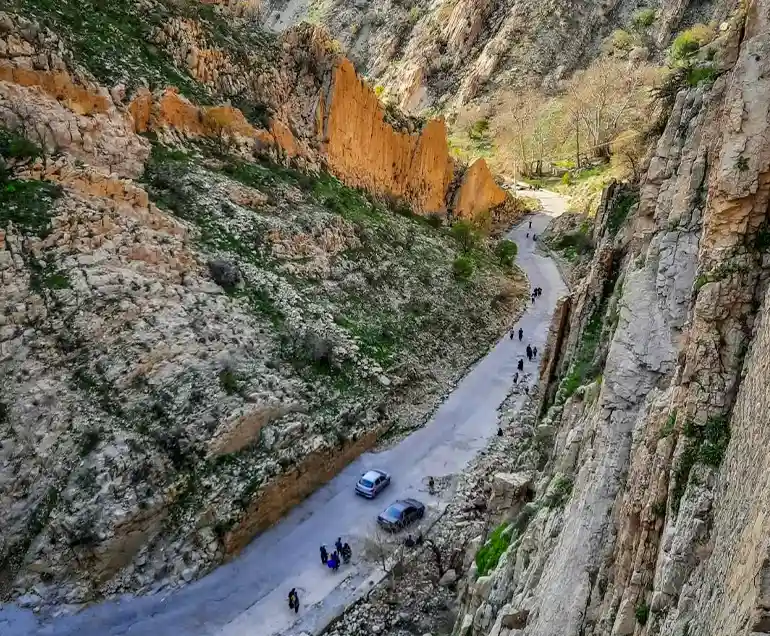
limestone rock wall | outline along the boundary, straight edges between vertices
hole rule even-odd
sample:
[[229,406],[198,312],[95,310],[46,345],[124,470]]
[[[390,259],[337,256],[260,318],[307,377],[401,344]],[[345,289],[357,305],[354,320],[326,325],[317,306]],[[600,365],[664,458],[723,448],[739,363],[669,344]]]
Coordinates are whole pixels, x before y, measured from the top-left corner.
[[548,454],[538,484],[538,509],[530,519],[502,519],[514,525],[514,540],[494,572],[469,583],[455,633],[465,635],[706,635],[767,633],[770,622],[768,589],[770,520],[767,515],[767,464],[759,449],[767,444],[767,282],[770,263],[765,236],[769,212],[768,73],[770,2],[755,0],[732,23],[722,42],[722,75],[712,86],[684,87],[677,93],[666,128],[651,157],[637,197],[615,192],[596,218],[593,236],[596,244],[591,266],[557,316],[543,369],[542,415],[538,428]]

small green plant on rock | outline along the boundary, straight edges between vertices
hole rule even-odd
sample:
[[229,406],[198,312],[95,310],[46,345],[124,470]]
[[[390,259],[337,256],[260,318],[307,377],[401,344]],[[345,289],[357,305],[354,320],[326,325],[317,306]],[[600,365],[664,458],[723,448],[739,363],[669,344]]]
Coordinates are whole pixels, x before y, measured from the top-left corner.
[[559,475],[552,483],[549,488],[546,497],[546,505],[550,508],[556,508],[563,507],[569,499],[571,495],[573,486],[573,481],[569,478],[563,475]]
[[649,617],[650,608],[645,601],[642,601],[636,605],[635,610],[635,616],[638,623],[643,626],[646,624]]

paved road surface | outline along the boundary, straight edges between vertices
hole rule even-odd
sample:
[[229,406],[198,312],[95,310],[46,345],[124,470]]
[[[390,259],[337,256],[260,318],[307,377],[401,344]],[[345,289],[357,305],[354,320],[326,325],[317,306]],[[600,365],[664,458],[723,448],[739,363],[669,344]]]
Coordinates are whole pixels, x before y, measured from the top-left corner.
[[[484,447],[497,428],[497,409],[508,393],[518,360],[529,342],[542,351],[554,305],[566,289],[552,260],[534,252],[532,234],[542,231],[551,217],[541,213],[522,223],[508,235],[519,244],[518,264],[525,270],[533,287],[538,285],[545,290],[534,306],[530,303],[518,326],[524,329],[524,342],[503,337],[458,385],[425,426],[389,450],[376,454],[365,454],[274,526],[254,540],[235,561],[220,567],[207,576],[177,591],[102,603],[73,616],[61,617],[39,625],[31,613],[11,607],[0,608],[0,633],[4,636],[294,636],[304,631],[314,633],[367,586],[367,580],[377,569],[357,556],[364,539],[374,527],[374,518],[391,499],[413,495],[429,505],[429,517],[435,518],[444,504],[426,493],[427,477],[457,474]],[[393,474],[393,483],[377,500],[369,501],[353,495],[353,484],[367,467],[379,467]],[[331,546],[339,535],[352,545],[354,562],[335,574],[322,566],[318,555],[321,542]],[[563,199],[548,192],[535,193],[554,214],[563,212]],[[298,616],[288,610],[287,593],[294,586],[299,592],[302,607]],[[535,364],[525,361],[525,372],[535,373]]]

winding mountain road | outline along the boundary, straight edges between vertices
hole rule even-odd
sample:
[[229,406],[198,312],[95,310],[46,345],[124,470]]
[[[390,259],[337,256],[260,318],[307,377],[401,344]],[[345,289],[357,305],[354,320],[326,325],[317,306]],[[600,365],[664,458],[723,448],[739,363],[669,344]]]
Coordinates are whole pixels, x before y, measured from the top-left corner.
[[[564,200],[550,191],[527,192],[542,199],[546,212],[531,216],[508,234],[519,246],[517,263],[525,270],[532,286],[541,286],[544,294],[529,306],[516,327],[524,330],[524,342],[503,337],[459,383],[425,426],[385,452],[363,455],[274,526],[254,540],[237,559],[182,589],[143,597],[128,597],[95,605],[79,613],[41,621],[29,611],[12,606],[0,607],[0,635],[11,636],[290,636],[318,633],[337,613],[371,585],[377,568],[357,556],[365,537],[373,530],[375,515],[394,499],[412,495],[429,505],[428,518],[435,518],[446,504],[426,492],[427,477],[459,473],[497,431],[497,409],[507,396],[517,364],[528,342],[542,351],[556,300],[567,292],[553,260],[535,252],[531,234],[543,231],[551,217],[564,212]],[[353,485],[360,474],[369,467],[379,467],[393,474],[393,484],[376,500],[370,501],[354,496]],[[331,547],[338,536],[352,544],[354,561],[335,574],[321,565],[317,550],[322,542]],[[286,597],[292,586],[298,589],[301,605],[299,615],[289,611]],[[525,372],[536,373],[535,365],[525,360]]]

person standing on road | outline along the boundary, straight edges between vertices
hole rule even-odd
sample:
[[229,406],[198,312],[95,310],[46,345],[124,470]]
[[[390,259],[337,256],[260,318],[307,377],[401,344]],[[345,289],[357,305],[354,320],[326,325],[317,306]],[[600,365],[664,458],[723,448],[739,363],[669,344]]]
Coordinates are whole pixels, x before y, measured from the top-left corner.
[[321,560],[322,564],[326,565],[328,560],[328,553],[326,548],[323,544],[320,548],[320,552]]
[[519,328],[518,333],[518,337],[520,342],[522,341],[523,335],[523,329],[521,328]]
[[351,560],[352,554],[352,550],[349,544],[346,542],[342,547],[341,552],[343,560],[346,565]]

